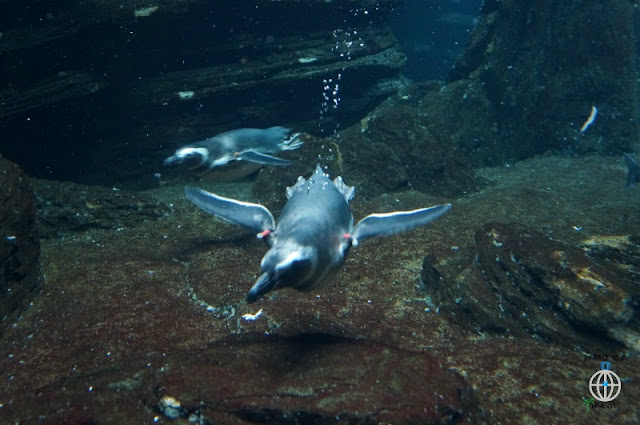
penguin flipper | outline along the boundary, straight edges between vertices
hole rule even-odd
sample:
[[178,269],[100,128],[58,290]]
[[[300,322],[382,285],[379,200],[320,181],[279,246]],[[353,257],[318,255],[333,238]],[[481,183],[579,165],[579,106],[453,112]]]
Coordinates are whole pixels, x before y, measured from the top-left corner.
[[276,157],[261,153],[254,150],[247,150],[242,152],[238,153],[237,158],[243,160],[263,165],[269,165],[282,166],[291,165],[293,162]]
[[410,211],[400,211],[388,213],[376,214],[372,214],[364,218],[357,223],[354,228],[351,237],[352,243],[355,247],[361,242],[371,237],[397,234],[431,222],[445,213],[451,208],[451,204],[444,204],[426,208],[418,209]]
[[262,205],[249,203],[219,196],[201,189],[187,186],[185,189],[185,195],[190,201],[203,210],[223,220],[240,226],[258,234],[266,231],[275,229],[275,221],[270,211]]

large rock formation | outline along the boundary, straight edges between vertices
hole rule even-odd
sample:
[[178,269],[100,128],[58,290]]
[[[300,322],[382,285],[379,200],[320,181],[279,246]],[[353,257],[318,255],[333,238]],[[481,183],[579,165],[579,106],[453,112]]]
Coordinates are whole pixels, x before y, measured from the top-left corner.
[[116,229],[122,231],[134,226],[138,223],[157,219],[172,212],[170,206],[166,206],[152,200],[143,194],[112,188],[108,189],[100,186],[85,186],[67,182],[53,182],[45,180],[33,180],[33,186],[38,202],[38,215],[40,236],[44,238],[62,238],[75,232],[91,229]]
[[633,340],[637,323],[630,323],[634,317],[634,299],[640,295],[640,291],[630,277],[640,270],[640,245],[637,237],[626,235],[588,238],[580,248],[562,243],[520,224],[488,223],[476,231],[474,246],[425,257],[422,274],[425,290],[440,307],[443,313],[449,315],[463,326],[468,326],[479,331],[526,337],[530,335],[556,344],[581,347],[600,344],[603,350],[617,348],[621,350],[625,344],[638,349],[640,345]]
[[[19,167],[0,156],[0,325],[4,325],[11,314],[26,306],[28,297],[37,286],[40,278],[39,258],[40,252],[40,245],[36,220],[36,204],[26,176]],[[3,327],[0,326],[0,335]]]
[[[639,134],[638,120],[630,118],[638,115],[637,60],[638,21],[637,4],[629,1],[606,0],[597,2],[536,0],[527,2],[515,0],[486,0],[482,9],[479,24],[462,56],[450,73],[449,81],[475,88],[481,87],[490,105],[495,127],[494,147],[486,159],[495,162],[522,158],[552,149],[580,152],[620,153],[637,144]],[[591,128],[580,131],[590,114],[593,105],[599,110]]]
[[[352,182],[367,196],[410,188],[432,194],[455,196],[482,188],[483,182],[475,176],[475,167],[508,163],[549,151],[561,151],[571,154],[590,152],[614,154],[633,150],[640,138],[637,116],[640,111],[638,104],[636,53],[638,13],[631,2],[607,1],[585,5],[579,1],[562,2],[561,7],[544,0],[530,1],[485,1],[478,23],[469,42],[446,82],[411,83],[370,112],[355,125],[340,132],[337,137],[317,144],[315,150],[327,163],[336,158],[342,166],[339,172]],[[318,157],[296,153],[295,158],[308,170]],[[593,122],[585,125],[593,110]],[[286,174],[286,169],[274,172]]]
[[[147,193],[137,221],[121,206],[134,198],[75,185],[49,183],[45,196],[63,217],[59,200],[69,199],[68,191],[78,190],[78,200],[65,211],[82,213],[91,205],[90,225],[79,225],[42,240],[45,281],[31,308],[0,337],[0,367],[7,378],[0,381],[1,417],[12,423],[155,423],[294,424],[370,423],[423,424],[542,423],[551,416],[559,423],[578,423],[585,413],[581,397],[589,397],[588,380],[599,367],[598,356],[608,355],[623,382],[620,401],[610,405],[617,423],[638,423],[640,412],[629,400],[638,399],[640,388],[627,379],[636,377],[639,327],[637,311],[638,242],[640,197],[625,187],[620,158],[550,156],[481,172],[489,186],[455,200],[452,211],[430,226],[391,238],[372,240],[355,248],[335,282],[313,292],[277,291],[248,306],[244,296],[257,276],[264,245],[255,236],[211,218],[183,199],[181,186],[165,186]],[[414,208],[443,201],[415,190],[366,199],[358,194],[351,204],[357,219],[370,212]],[[172,203],[169,214],[154,218],[147,206]],[[239,183],[220,194],[241,197]]]

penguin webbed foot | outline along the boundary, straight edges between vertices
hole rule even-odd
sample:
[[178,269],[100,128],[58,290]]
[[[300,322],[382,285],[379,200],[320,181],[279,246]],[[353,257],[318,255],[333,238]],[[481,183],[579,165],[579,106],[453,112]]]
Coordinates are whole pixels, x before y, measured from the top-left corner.
[[239,153],[236,158],[258,164],[264,165],[283,166],[287,166],[292,164],[292,162],[284,159],[265,154],[252,150],[248,150]]
[[295,133],[285,140],[282,141],[279,146],[280,146],[281,150],[294,150],[298,148],[304,144],[303,140],[299,140],[299,136],[303,133]]

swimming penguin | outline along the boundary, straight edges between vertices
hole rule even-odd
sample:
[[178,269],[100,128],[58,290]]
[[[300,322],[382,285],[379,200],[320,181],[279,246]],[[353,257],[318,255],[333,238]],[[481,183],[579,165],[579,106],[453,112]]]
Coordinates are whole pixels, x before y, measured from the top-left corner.
[[623,156],[628,168],[627,183],[627,187],[633,187],[636,183],[640,182],[640,165],[632,155],[625,153],[624,152]]
[[269,155],[280,151],[297,149],[304,143],[298,139],[300,133],[292,134],[292,129],[277,126],[264,129],[243,128],[222,133],[202,141],[180,147],[173,155],[164,160],[164,165],[184,165],[201,176],[207,175],[218,180],[233,180],[241,178],[255,171],[264,165],[291,165],[289,161]]
[[409,211],[401,211],[382,214],[371,214],[354,225],[348,202],[353,198],[355,190],[338,177],[331,181],[319,165],[309,179],[299,177],[295,185],[287,188],[286,192],[288,200],[284,207],[277,225],[271,212],[264,206],[226,198],[192,187],[185,187],[185,193],[188,199],[203,210],[221,219],[241,226],[257,234],[259,238],[264,239],[270,248],[262,260],[260,270],[261,274],[246,297],[250,304],[266,293],[279,288],[290,287],[301,291],[314,289],[329,281],[337,272],[344,262],[349,249],[371,237],[396,234],[430,222],[439,217],[451,208],[450,204],[441,205]]

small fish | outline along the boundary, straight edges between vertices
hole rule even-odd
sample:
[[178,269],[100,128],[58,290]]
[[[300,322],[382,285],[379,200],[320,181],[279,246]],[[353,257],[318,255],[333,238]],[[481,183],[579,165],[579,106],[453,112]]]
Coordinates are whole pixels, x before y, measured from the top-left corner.
[[280,166],[291,165],[290,161],[270,155],[281,151],[297,149],[304,143],[298,139],[300,133],[293,134],[292,130],[284,127],[277,126],[264,129],[243,128],[222,133],[205,140],[180,147],[173,155],[164,160],[164,165],[184,165],[200,176],[210,176],[218,180],[235,180],[248,175],[265,165],[273,165]]
[[640,165],[634,157],[629,154],[625,153],[624,152],[623,156],[628,168],[627,183],[627,187],[633,187],[636,183],[640,182]]

